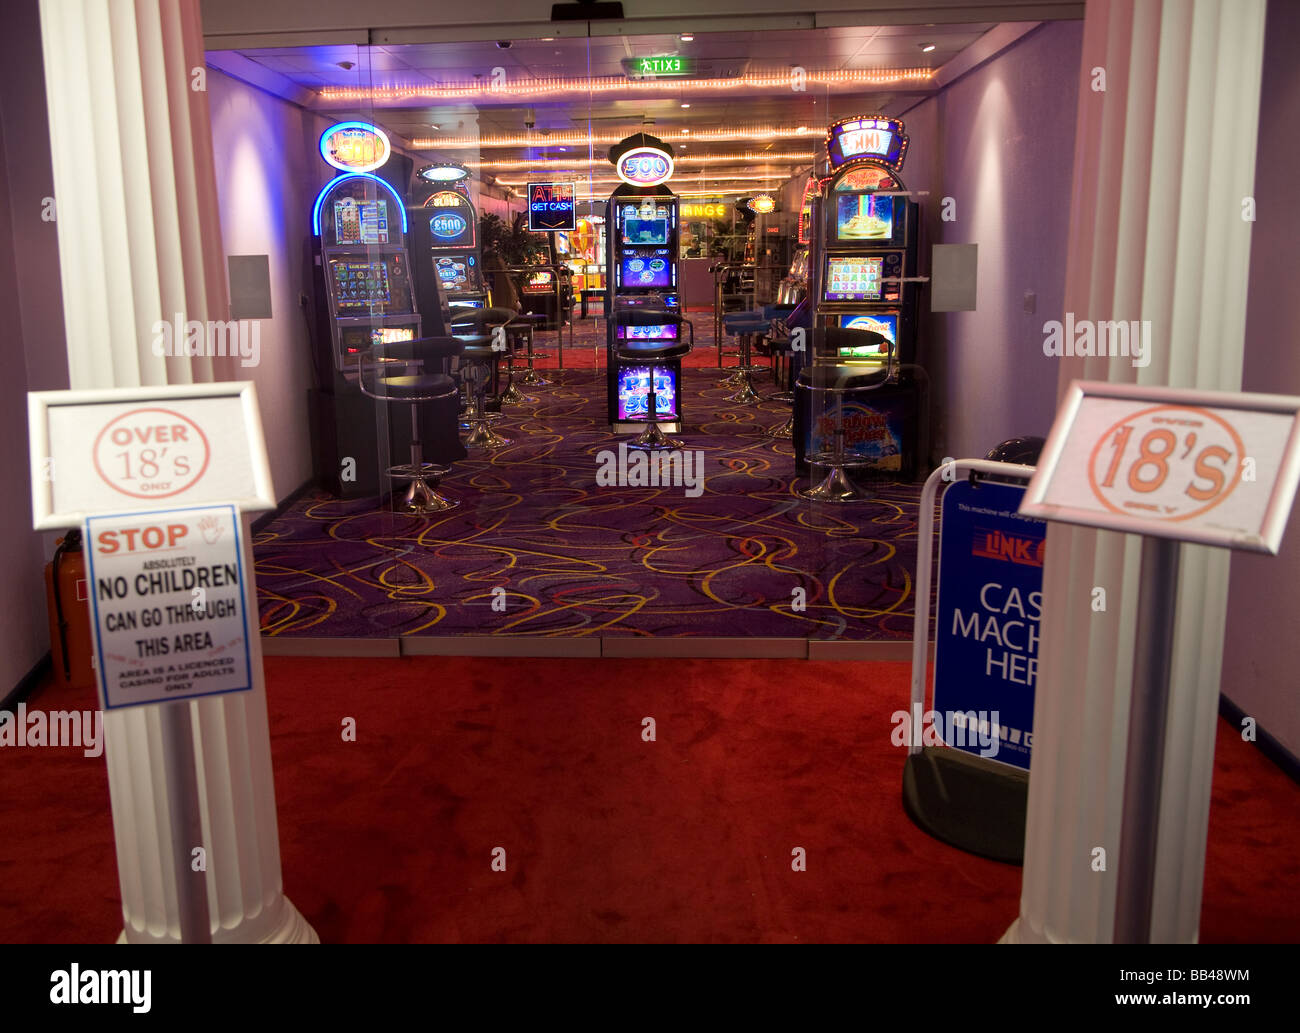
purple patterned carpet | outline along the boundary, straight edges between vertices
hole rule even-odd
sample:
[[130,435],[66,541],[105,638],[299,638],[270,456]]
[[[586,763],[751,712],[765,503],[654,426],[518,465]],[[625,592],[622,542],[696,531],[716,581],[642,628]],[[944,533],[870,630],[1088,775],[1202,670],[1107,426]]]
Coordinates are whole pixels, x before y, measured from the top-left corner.
[[[300,499],[255,537],[255,556],[263,632],[271,636],[364,637],[487,635],[559,637],[772,637],[826,640],[905,640],[911,636],[918,486],[882,485],[878,500],[849,506],[816,505],[798,498],[791,443],[766,438],[762,432],[784,421],[790,408],[770,401],[755,409],[731,406],[714,370],[689,369],[683,373],[684,448],[702,453],[703,492],[691,498],[685,486],[608,486],[596,483],[603,450],[618,451],[604,421],[604,372],[569,369],[552,386],[527,389],[538,401],[509,408],[496,427],[513,445],[459,462],[440,487],[463,504],[449,512],[421,519],[379,507],[378,500],[338,500],[319,492]],[[771,393],[771,382],[755,380],[761,394]]]

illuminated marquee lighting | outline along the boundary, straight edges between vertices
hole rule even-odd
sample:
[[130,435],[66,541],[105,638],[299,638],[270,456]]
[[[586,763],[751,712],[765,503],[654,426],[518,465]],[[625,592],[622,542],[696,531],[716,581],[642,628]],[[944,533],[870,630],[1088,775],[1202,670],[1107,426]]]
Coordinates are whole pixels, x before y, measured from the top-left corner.
[[319,147],[322,158],[331,166],[344,172],[368,172],[383,166],[392,152],[389,139],[383,130],[371,123],[356,121],[339,122],[328,128],[320,138]]
[[[367,87],[324,87],[317,92],[321,101],[332,103],[438,101],[466,101],[504,97],[543,96],[553,99],[565,94],[580,96],[608,93],[650,92],[669,93],[715,93],[742,90],[789,90],[791,75],[787,72],[726,78],[627,79],[621,76],[536,78],[502,82],[483,78],[472,82],[438,85],[428,83],[379,85]],[[846,89],[926,82],[933,78],[935,71],[929,68],[809,71],[804,80],[809,85]]]
[[401,216],[401,223],[403,234],[407,234],[408,224],[405,206],[392,186],[384,180],[368,172],[357,172],[340,175],[325,185],[317,196],[313,211],[313,231],[316,236],[321,236],[321,212],[325,197],[334,188],[346,180],[358,178],[369,180],[379,185],[391,195],[394,203]]
[[[711,142],[750,142],[770,140],[808,138],[818,132],[806,126],[737,125],[711,129],[680,129],[658,128],[656,132],[660,138],[668,142],[679,141],[692,144]],[[532,135],[508,134],[439,138],[416,138],[411,141],[411,146],[418,149],[449,150],[536,147],[539,139]],[[576,145],[583,147],[617,143],[628,136],[628,130],[594,132],[578,129],[553,131],[545,137],[545,146]]]
[[774,200],[770,195],[764,194],[760,194],[751,199],[748,204],[749,209],[755,213],[766,214],[773,212],[776,206]]
[[[701,174],[677,176],[672,177],[675,184],[696,183],[705,184],[717,182],[781,183],[791,178],[787,173],[770,173],[757,175]],[[615,184],[626,181],[614,176],[593,176],[580,178],[579,182],[583,185],[592,186],[603,184]],[[509,187],[527,187],[529,180],[496,179],[498,185]]]
[[[816,154],[812,151],[797,151],[793,152],[748,152],[733,155],[713,154],[675,155],[675,165],[679,168],[684,165],[783,164],[795,164],[814,161]],[[483,160],[464,162],[466,167],[482,171],[496,170],[511,171],[539,169],[571,171],[583,165],[589,168],[607,165],[607,158],[598,157],[585,159],[559,158]]]

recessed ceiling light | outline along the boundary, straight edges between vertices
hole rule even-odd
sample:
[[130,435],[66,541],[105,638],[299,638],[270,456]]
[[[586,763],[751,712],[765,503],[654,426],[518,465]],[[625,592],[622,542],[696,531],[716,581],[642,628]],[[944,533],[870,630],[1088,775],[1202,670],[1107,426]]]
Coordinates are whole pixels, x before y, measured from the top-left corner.
[[682,109],[689,109],[692,105],[688,102],[684,102],[680,104]]
[[936,48],[936,44],[931,42],[927,43],[923,43],[919,45],[921,50],[926,53],[933,52]]
[[681,42],[690,42],[694,40],[694,35],[691,33],[682,33],[678,35]]
[[684,134],[688,135],[691,131],[689,128],[684,128],[680,131]]

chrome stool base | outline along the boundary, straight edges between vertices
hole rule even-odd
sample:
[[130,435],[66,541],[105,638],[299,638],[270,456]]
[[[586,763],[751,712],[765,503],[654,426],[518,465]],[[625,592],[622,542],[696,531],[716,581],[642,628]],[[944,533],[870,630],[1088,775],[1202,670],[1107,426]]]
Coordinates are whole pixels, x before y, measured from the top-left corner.
[[[389,476],[398,479],[411,479],[403,500],[403,506],[408,512],[418,515],[429,515],[456,509],[462,502],[442,495],[435,489],[439,480],[450,468],[431,463],[422,463],[418,467],[413,464],[392,467],[388,471]],[[431,476],[435,483],[431,487],[427,480]]]
[[678,450],[683,447],[680,441],[666,436],[661,429],[658,422],[651,422],[646,425],[646,429],[633,441],[628,444],[629,449],[652,451],[659,450]]
[[765,432],[765,437],[776,439],[783,439],[792,438],[794,434],[794,418],[793,412],[786,422]]
[[[539,399],[536,397],[523,394],[519,389],[518,384],[513,383],[501,394],[500,399],[503,404],[512,404],[536,403]],[[463,429],[468,429],[468,424],[462,424]]]
[[519,382],[525,385],[537,387],[550,386],[553,382],[542,377],[538,371],[530,367],[524,373]]
[[497,434],[486,419],[482,419],[474,425],[463,443],[467,447],[479,447],[490,450],[504,447],[512,444],[512,440]]
[[842,466],[834,466],[827,473],[824,479],[816,485],[797,492],[801,497],[810,501],[843,504],[870,501],[876,498],[875,494],[858,487],[849,480]]

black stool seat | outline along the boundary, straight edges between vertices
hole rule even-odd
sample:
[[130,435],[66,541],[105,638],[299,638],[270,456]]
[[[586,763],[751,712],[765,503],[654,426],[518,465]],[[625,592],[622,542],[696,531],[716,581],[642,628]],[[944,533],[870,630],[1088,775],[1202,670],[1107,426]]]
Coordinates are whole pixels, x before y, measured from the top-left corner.
[[397,399],[455,393],[455,383],[451,377],[443,374],[416,374],[399,376],[382,376],[377,378],[373,386],[377,388],[376,396]]
[[636,340],[624,340],[617,345],[618,358],[634,361],[649,361],[671,359],[686,355],[691,349],[688,343],[676,341]]

